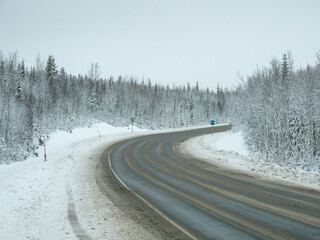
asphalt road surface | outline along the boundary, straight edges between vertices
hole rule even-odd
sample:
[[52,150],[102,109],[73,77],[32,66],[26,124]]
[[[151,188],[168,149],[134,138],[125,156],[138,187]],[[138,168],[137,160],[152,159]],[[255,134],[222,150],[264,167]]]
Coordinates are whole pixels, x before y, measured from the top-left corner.
[[188,138],[205,134],[230,130],[231,126],[226,125],[207,128],[145,136],[122,141],[111,146],[108,150],[108,160],[119,181],[141,198],[150,206],[190,237],[197,239],[307,239],[320,239],[320,196],[318,192],[295,188],[274,183],[266,183],[245,175],[227,171],[192,158],[179,151],[179,144]]

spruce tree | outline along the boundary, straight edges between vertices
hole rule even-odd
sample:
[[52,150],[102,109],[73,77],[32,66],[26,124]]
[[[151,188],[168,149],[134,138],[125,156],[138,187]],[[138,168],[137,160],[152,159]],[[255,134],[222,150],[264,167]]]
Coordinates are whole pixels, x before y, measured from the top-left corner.
[[56,78],[58,73],[57,66],[56,66],[54,57],[51,55],[49,55],[47,63],[45,70],[46,76],[46,78],[48,81],[50,85],[50,82],[53,82]]
[[57,99],[57,94],[56,90],[55,83],[54,83],[57,78],[58,72],[54,57],[51,55],[49,55],[45,70],[46,79],[48,83],[48,97],[49,95],[53,103],[51,107],[54,107],[55,104]]

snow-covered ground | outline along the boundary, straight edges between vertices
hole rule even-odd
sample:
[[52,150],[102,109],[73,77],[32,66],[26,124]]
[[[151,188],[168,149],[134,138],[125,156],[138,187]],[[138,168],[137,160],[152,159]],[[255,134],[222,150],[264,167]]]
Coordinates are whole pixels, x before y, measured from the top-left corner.
[[252,175],[257,178],[269,181],[274,181],[281,182],[285,184],[293,185],[300,187],[310,188],[320,190],[320,173],[310,171],[306,171],[279,166],[275,164],[263,162],[251,157],[244,144],[244,140],[241,132],[225,132],[223,133],[211,134],[193,138],[183,143],[181,147],[190,154],[194,156],[199,157],[203,160],[209,163],[238,172],[243,172],[241,173]]
[[[28,160],[7,165],[0,165],[0,239],[12,240],[35,239],[79,239],[76,237],[92,239],[153,239],[154,236],[119,210],[97,187],[95,179],[95,172],[97,164],[103,151],[109,144],[125,138],[149,133],[148,131],[135,128],[133,134],[130,127],[118,128],[103,123],[99,123],[87,128],[74,129],[72,134],[66,132],[58,131],[50,135],[50,139],[47,143],[47,162],[44,161],[43,148],[38,150],[39,157],[30,157]],[[265,164],[249,157],[242,143],[241,133],[222,133],[211,135],[207,135],[191,139],[185,142],[189,150],[198,156],[202,156],[204,160],[240,171],[249,172],[261,177],[288,181],[319,189],[320,177],[317,173],[297,171],[278,167],[271,164]]]
[[[47,162],[44,161],[43,148],[39,149],[39,157],[30,157],[28,160],[7,165],[0,165],[0,239],[10,240],[39,239],[78,239],[74,232],[82,233],[82,229],[76,229],[69,223],[69,218],[78,221],[80,226],[84,229],[87,235],[94,239],[128,239],[128,235],[132,239],[141,239],[141,235],[152,238],[147,231],[125,216],[97,189],[95,181],[95,169],[102,152],[108,144],[126,137],[139,135],[144,130],[135,129],[131,134],[131,127],[117,128],[106,124],[100,123],[87,128],[80,128],[73,130],[72,134],[66,132],[58,131],[50,135],[50,139],[47,143]],[[76,211],[77,217],[73,219],[72,211]]]

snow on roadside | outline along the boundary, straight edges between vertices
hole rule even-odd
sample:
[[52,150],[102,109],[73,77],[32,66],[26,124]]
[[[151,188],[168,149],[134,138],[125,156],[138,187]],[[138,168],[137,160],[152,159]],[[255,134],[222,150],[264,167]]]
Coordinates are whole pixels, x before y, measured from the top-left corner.
[[[126,127],[118,128],[103,123],[99,123],[90,127],[74,129],[72,133],[57,131],[51,134],[47,146],[47,162],[44,163],[43,148],[38,150],[39,157],[31,157],[23,162],[18,162],[7,165],[0,165],[0,239],[12,240],[29,239],[78,239],[74,233],[68,217],[68,208],[73,204],[77,213],[78,221],[88,224],[81,226],[86,232],[89,227],[92,233],[96,229],[92,226],[94,222],[99,223],[103,231],[93,234],[94,239],[127,239],[130,234],[124,230],[120,229],[122,224],[129,224],[128,228],[137,239],[141,239],[141,235],[151,238],[146,231],[126,217],[121,215],[120,211],[106,198],[98,194],[94,179],[95,167],[100,158],[100,153],[112,142],[130,136],[134,136],[146,130],[134,129],[135,133],[131,133],[131,128]],[[104,204],[109,215],[97,219],[94,214],[97,209],[93,209],[91,203],[99,201]],[[89,174],[92,179],[84,178]],[[86,217],[91,225],[84,221]],[[86,206],[81,205],[80,202],[85,202]],[[95,196],[100,196],[96,201]],[[91,196],[87,194],[96,194]]]
[[[149,134],[146,130],[134,129],[134,134],[129,127],[117,128],[104,123],[99,123],[86,128],[77,128],[70,133],[59,131],[51,134],[47,146],[47,153],[48,161],[44,163],[43,152],[43,147],[38,150],[39,157],[30,157],[28,160],[7,165],[0,165],[0,239],[13,240],[28,239],[32,240],[41,239],[53,240],[58,239],[78,239],[75,232],[79,231],[69,221],[68,211],[75,211],[80,229],[92,239],[155,239],[148,231],[130,219],[116,207],[109,199],[104,196],[97,186],[95,180],[95,172],[97,164],[104,149],[114,142],[128,137]],[[272,164],[266,164],[249,157],[247,152],[243,146],[241,133],[218,133],[220,134],[207,135],[191,139],[183,143],[192,154],[202,157],[206,161],[234,169],[238,171],[249,172],[263,178],[272,179],[277,178],[287,182],[299,183],[303,185],[319,189],[320,177],[319,173],[300,171],[282,168]],[[162,131],[151,131],[154,133]]]
[[[164,130],[150,131],[134,128],[134,133],[131,133],[131,126],[119,128],[103,123],[96,123],[89,127],[75,129],[70,133],[62,131],[57,131],[51,134],[46,144],[47,162],[44,161],[44,151],[43,147],[37,150],[39,157],[29,157],[25,162],[17,162],[7,165],[0,165],[0,239],[12,240],[41,239],[51,240],[62,239],[78,239],[75,233],[80,230],[79,234],[85,234],[88,239],[154,239],[155,237],[145,229],[130,219],[113,204],[100,190],[95,181],[95,175],[96,167],[101,155],[108,145],[126,138],[145,134],[165,132]],[[75,228],[69,221],[70,209],[75,212],[79,226]],[[181,130],[177,129],[171,130],[166,129],[166,132]]]
[[244,141],[241,132],[225,132],[196,137],[188,140],[182,144],[183,150],[194,156],[199,157],[203,160],[209,163],[226,168],[230,170],[252,175],[258,178],[270,181],[279,181],[283,183],[300,187],[305,187],[320,190],[320,173],[310,171],[306,171],[298,169],[294,169],[287,167],[283,167],[275,164],[263,162],[251,157],[244,144]]

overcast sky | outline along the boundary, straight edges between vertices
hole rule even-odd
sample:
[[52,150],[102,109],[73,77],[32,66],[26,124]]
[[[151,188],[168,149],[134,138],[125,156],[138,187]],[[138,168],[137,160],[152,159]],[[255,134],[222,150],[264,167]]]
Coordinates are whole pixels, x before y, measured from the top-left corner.
[[153,83],[182,85],[189,81],[192,86],[198,81],[201,88],[209,87],[214,90],[219,82],[223,87],[230,87],[237,83],[237,72],[245,76],[253,72],[257,66],[268,65],[273,57],[281,58],[282,54],[289,50],[292,52],[296,68],[315,63],[315,51],[320,48],[320,0],[236,0],[232,1],[198,0],[52,0],[0,0],[0,50],[5,54],[17,50],[20,59],[24,59],[28,66],[33,65],[38,52],[46,62],[49,54],[53,55],[59,68],[63,66],[67,72],[74,74],[86,74],[91,62],[97,62],[101,67],[103,77],[123,75],[133,75],[141,79],[150,77]]

